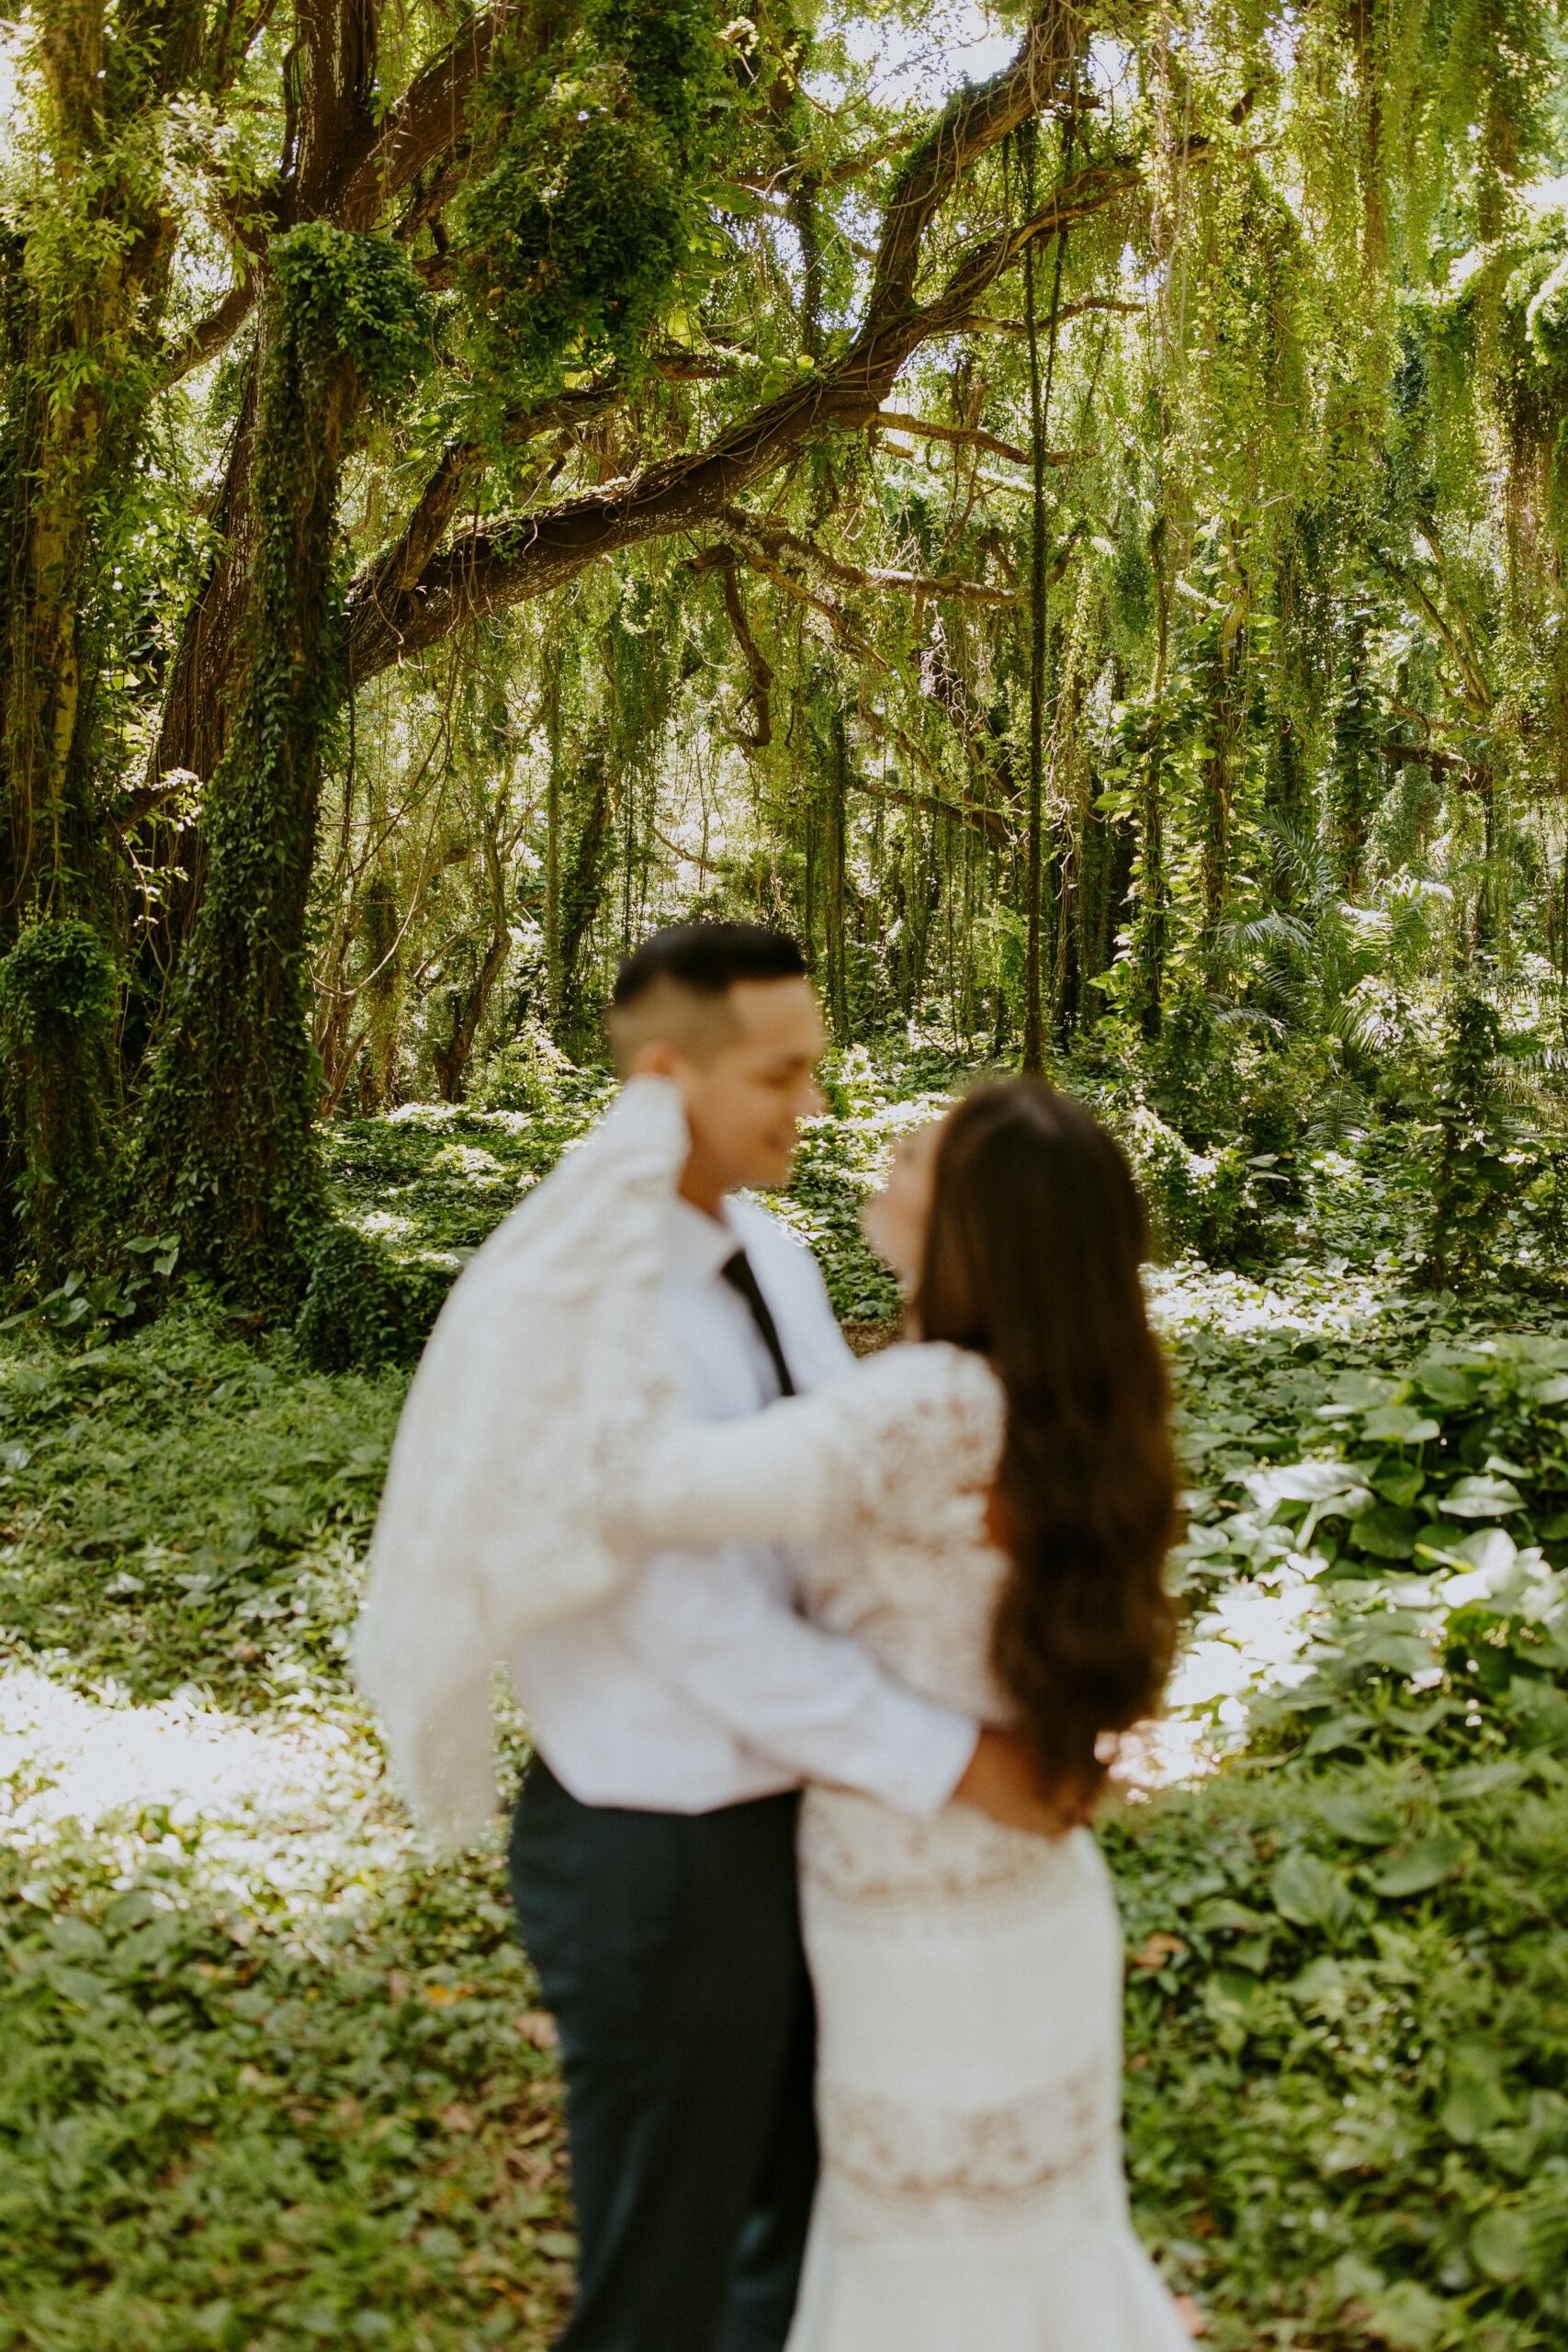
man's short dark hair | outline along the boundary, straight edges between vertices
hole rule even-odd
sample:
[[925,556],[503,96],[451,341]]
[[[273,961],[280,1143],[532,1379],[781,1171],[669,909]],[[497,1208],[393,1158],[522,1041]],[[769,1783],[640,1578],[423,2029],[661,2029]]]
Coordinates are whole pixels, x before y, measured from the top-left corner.
[[661,931],[642,943],[621,965],[613,991],[613,1007],[618,1011],[634,1004],[661,982],[670,982],[698,995],[720,997],[739,982],[790,979],[806,976],[807,966],[800,945],[788,934],[760,924],[715,921],[687,923]]

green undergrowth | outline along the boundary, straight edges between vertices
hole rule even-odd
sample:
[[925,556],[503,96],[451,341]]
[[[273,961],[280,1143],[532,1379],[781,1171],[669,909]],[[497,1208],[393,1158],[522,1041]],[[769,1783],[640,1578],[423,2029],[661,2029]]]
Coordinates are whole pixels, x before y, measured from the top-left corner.
[[[559,2096],[543,2021],[493,1874],[368,1869],[365,1851],[347,1845],[300,1904],[267,1899],[265,1880],[218,1885],[200,1836],[153,1809],[109,1836],[68,1832],[40,1853],[0,1852],[0,2345],[59,2352],[164,2352],[203,2345],[282,2352],[314,2344],[456,2346],[543,2341],[570,2277],[570,2222],[558,2158]],[[292,1830],[320,1845],[324,1824],[304,1818]]]
[[[13,1806],[0,1854],[0,2352],[366,2345],[453,2352],[496,2343],[542,2352],[570,2274],[558,2091],[536,1992],[511,1935],[498,1849],[437,1872],[414,1857],[344,1674],[344,1644],[403,1374],[312,1372],[288,1335],[256,1340],[194,1296],[148,1326],[0,1333],[0,1780]],[[1176,1260],[1153,1283],[1177,1362],[1192,1528],[1179,1560],[1190,1620],[1170,1733],[1197,1778],[1120,1812],[1104,1832],[1128,1920],[1128,2154],[1140,2226],[1221,2351],[1544,2352],[1568,2337],[1568,1354],[1544,1307],[1516,1296],[1432,1297],[1407,1287],[1382,1226],[1331,1205],[1330,1232],[1258,1276]],[[451,1270],[549,1163],[587,1104],[513,1102],[344,1125],[329,1145],[347,1216],[412,1266]],[[953,1082],[951,1068],[916,1056],[892,1076],[846,1056],[782,1212],[817,1250],[846,1320],[884,1331],[894,1300],[854,1219],[880,1153]],[[201,1743],[195,1798],[164,1787],[181,1741]]]
[[7,1644],[86,1687],[109,1678],[138,1703],[197,1685],[227,1710],[264,1710],[335,1676],[401,1391],[401,1381],[312,1374],[286,1345],[261,1353],[231,1335],[211,1309],[178,1308],[150,1328],[81,1349],[16,1343],[0,1364],[0,1617]]
[[1562,2343],[1568,2309],[1568,1340],[1450,1328],[1431,1302],[1390,1296],[1382,1318],[1348,1311],[1360,1344],[1322,1327],[1321,1295],[1274,1302],[1283,1330],[1250,1331],[1238,1290],[1215,1287],[1208,1326],[1182,1332],[1179,1357],[1193,1521],[1182,1555],[1190,1642],[1176,1689],[1224,1761],[1213,1775],[1131,1811],[1106,1832],[1122,1886],[1129,1936],[1129,2136],[1138,2187],[1169,2273],[1201,2297],[1218,2346],[1385,2345],[1399,2352],[1517,2352]]

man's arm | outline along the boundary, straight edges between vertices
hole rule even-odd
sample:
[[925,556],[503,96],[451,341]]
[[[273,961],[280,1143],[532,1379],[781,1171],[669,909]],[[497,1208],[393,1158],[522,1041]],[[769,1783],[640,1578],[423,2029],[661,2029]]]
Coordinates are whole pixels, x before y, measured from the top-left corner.
[[864,1648],[803,1620],[736,1546],[660,1555],[646,1563],[620,1606],[623,1628],[653,1671],[738,1738],[795,1778],[860,1790],[911,1815],[932,1815],[950,1800],[976,1758],[976,1725],[905,1689],[885,1674]]
[[1062,1835],[1086,1815],[1076,1795],[1048,1791],[1022,1739],[1010,1733],[982,1727],[911,1692],[885,1673],[860,1644],[814,1625],[795,1613],[740,1554],[730,1548],[704,1553],[661,1555],[644,1567],[622,1612],[625,1630],[659,1677],[752,1748],[801,1781],[853,1788],[913,1815],[931,1815],[951,1801],[970,1804],[1005,1826],[1043,1836]]

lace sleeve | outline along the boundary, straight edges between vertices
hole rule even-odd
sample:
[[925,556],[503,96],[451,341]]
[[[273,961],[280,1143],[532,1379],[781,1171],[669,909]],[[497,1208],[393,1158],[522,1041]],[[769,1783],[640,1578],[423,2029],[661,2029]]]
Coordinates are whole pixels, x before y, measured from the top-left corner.
[[839,1389],[843,1401],[834,1437],[836,1459],[835,1504],[840,1533],[855,1531],[886,1543],[919,1539],[944,1521],[953,1503],[987,1492],[994,1479],[1003,1442],[1006,1406],[1000,1385],[984,1357],[943,1341],[892,1348],[864,1363]]
[[730,1541],[810,1543],[820,1539],[829,1521],[834,1463],[832,1438],[835,1401],[844,1381],[807,1396],[791,1397],[733,1422],[710,1423],[671,1419],[655,1431],[627,1444],[619,1464],[606,1466],[606,1518],[610,1541],[623,1552],[639,1553],[682,1545],[710,1545]]
[[739,1540],[809,1543],[841,1537],[848,1527],[894,1540],[928,1523],[950,1497],[983,1490],[993,1476],[1001,1442],[1002,1407],[999,1386],[982,1358],[942,1344],[892,1348],[809,1396],[789,1399],[734,1423],[666,1422],[609,1481],[611,1540],[631,1551]]

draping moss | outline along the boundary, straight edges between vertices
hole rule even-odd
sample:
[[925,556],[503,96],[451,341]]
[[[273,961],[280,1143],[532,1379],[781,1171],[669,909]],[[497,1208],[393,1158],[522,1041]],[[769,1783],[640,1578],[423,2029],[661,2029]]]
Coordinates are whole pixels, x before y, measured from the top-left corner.
[[488,90],[489,164],[461,206],[461,275],[486,367],[502,386],[544,389],[559,382],[561,368],[632,361],[702,227],[701,173],[722,92],[725,55],[715,14],[702,0],[601,0],[539,61],[510,50],[492,71]]

